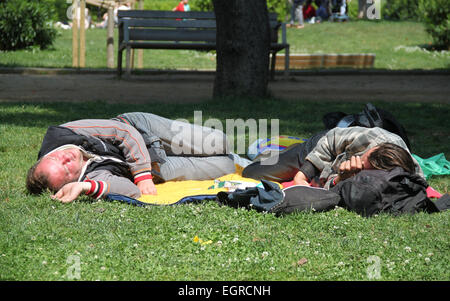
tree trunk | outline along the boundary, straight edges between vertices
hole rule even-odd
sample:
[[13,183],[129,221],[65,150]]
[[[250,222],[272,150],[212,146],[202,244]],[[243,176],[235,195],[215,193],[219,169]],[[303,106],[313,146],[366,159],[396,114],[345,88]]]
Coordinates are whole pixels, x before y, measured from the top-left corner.
[[213,95],[215,97],[235,96],[246,97],[263,97],[267,96],[267,90],[269,75],[269,66],[270,32],[267,5],[265,0],[213,0],[214,8],[216,16],[217,28],[217,59],[216,74]]

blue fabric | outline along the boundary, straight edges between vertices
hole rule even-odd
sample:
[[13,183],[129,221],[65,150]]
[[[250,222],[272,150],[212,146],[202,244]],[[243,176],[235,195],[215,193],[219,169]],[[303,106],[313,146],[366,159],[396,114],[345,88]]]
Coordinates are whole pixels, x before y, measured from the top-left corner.
[[[161,204],[154,204],[142,202],[136,199],[124,195],[113,193],[109,193],[111,194],[106,195],[105,201],[117,201],[129,204],[131,205],[140,206],[140,207],[149,205],[152,206],[161,206]],[[216,198],[216,194],[212,195],[198,195],[185,197],[181,199],[175,203],[171,204],[167,204],[170,205],[174,205],[190,203],[198,203],[200,202],[213,200]],[[166,206],[168,205],[164,205],[162,206]]]

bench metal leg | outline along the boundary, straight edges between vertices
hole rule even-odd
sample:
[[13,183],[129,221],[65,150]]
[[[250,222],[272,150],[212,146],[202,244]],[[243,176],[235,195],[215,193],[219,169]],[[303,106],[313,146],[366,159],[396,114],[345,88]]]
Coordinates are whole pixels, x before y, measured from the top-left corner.
[[122,73],[122,50],[119,50],[118,53],[118,60],[117,58],[118,65],[117,67],[118,77],[120,80]]
[[131,75],[131,47],[129,46],[127,46],[126,51],[126,75],[129,76]]
[[285,66],[284,75],[285,77],[289,76],[290,72],[289,73],[289,68],[290,62],[289,61],[290,57],[289,59],[290,54],[289,52],[289,48],[288,46],[285,50]]
[[270,75],[270,79],[273,80],[274,80],[275,74],[276,55],[276,52],[272,52],[271,55],[271,60]]

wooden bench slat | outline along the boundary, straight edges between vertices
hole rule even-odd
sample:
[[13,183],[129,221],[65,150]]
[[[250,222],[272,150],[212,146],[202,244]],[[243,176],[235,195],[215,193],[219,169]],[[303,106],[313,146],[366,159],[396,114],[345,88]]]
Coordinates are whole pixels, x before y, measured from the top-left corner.
[[[126,17],[133,18],[142,18],[146,19],[151,18],[160,18],[162,19],[167,18],[171,19],[172,18],[181,18],[181,19],[185,18],[190,19],[188,18],[197,19],[215,19],[215,12],[188,11],[190,12],[169,11],[149,10],[118,10],[118,18],[122,18]],[[277,13],[269,12],[269,21],[277,21],[278,17]]]
[[118,18],[126,18],[124,17],[133,18],[144,18],[142,19],[154,18],[158,19],[159,18],[163,19],[166,18],[171,19],[176,18],[185,19],[183,18],[194,19],[211,19],[215,20],[215,12],[207,12],[191,11],[187,12],[171,11],[144,10],[143,10],[118,10]]
[[201,30],[179,29],[170,30],[150,29],[142,29],[134,28],[129,30],[129,37],[130,41],[135,40],[167,41],[195,41],[216,42],[216,30]]
[[182,20],[170,19],[172,20],[164,19],[160,20],[156,19],[126,19],[126,18],[122,21],[127,23],[125,25],[132,27],[156,27],[179,28],[211,28],[216,29],[216,20]]
[[138,42],[132,42],[128,43],[132,48],[153,49],[176,49],[183,50],[181,49],[192,50],[212,50],[216,49],[216,43],[177,43],[171,42],[173,43],[161,42],[151,42],[153,43],[145,42],[140,42],[136,41]]

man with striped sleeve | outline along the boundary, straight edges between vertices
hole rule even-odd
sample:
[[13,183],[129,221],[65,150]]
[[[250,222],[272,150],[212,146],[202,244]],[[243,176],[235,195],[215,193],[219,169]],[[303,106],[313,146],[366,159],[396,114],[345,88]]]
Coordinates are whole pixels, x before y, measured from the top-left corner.
[[[73,121],[57,126],[49,126],[38,155],[38,161],[30,168],[27,178],[27,188],[30,193],[38,194],[47,189],[55,193],[52,197],[63,202],[71,202],[81,195],[86,194],[98,199],[110,193],[117,193],[136,198],[144,194],[157,194],[155,183],[173,180],[202,180],[213,179],[235,171],[234,161],[228,154],[228,147],[225,134],[218,130],[169,119],[149,113],[136,112],[122,114],[112,119],[89,119]],[[210,142],[207,146],[205,140]]]

